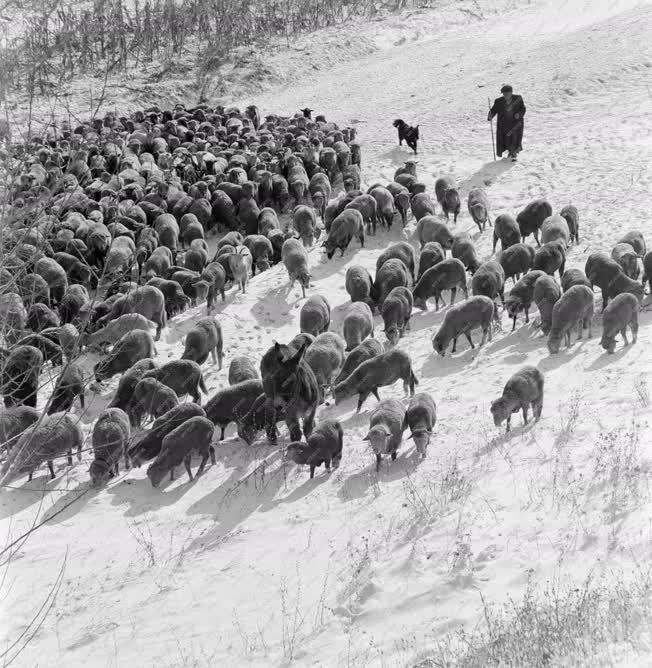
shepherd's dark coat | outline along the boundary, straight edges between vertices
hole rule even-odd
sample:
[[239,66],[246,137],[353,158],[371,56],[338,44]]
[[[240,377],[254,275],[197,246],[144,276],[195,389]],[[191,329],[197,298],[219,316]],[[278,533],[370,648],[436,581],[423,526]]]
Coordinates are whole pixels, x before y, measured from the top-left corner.
[[513,95],[513,104],[508,114],[506,106],[506,100],[502,97],[496,98],[490,111],[490,118],[497,116],[496,143],[496,150],[498,155],[502,155],[504,151],[522,152],[522,143],[524,124],[524,117],[526,110],[522,97],[519,95]]

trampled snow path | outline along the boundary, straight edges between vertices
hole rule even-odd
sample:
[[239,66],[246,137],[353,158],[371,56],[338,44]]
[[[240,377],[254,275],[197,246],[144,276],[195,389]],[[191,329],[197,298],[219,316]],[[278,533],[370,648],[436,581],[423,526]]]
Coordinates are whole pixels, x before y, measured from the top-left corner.
[[[541,583],[554,576],[582,579],[592,569],[601,578],[650,554],[648,463],[651,432],[648,383],[652,366],[650,313],[643,313],[639,344],[607,357],[599,346],[600,317],[595,317],[594,336],[551,358],[539,333],[523,324],[511,335],[508,322],[490,344],[474,352],[462,341],[457,356],[436,357],[429,342],[444,313],[414,314],[411,333],[399,344],[412,355],[420,390],[434,394],[440,416],[427,461],[420,464],[407,440],[396,462],[377,475],[364,441],[372,398],[357,416],[354,402],[321,408],[319,416],[341,418],[347,435],[341,469],[309,481],[307,471],[282,465],[280,451],[261,443],[249,449],[231,435],[218,448],[218,463],[192,485],[182,477],[160,491],[151,489],[143,470],[133,471],[100,492],[90,491],[33,535],[14,557],[8,569],[0,621],[1,634],[12,642],[40,607],[67,551],[65,579],[49,617],[16,665],[209,666],[259,665],[404,666],[449,632],[478,621],[481,594],[492,603],[519,596],[529,578]],[[306,104],[340,122],[359,121],[365,182],[386,181],[409,153],[396,147],[392,118],[422,123],[419,175],[430,187],[438,175],[451,174],[462,184],[463,198],[471,185],[485,184],[495,214],[516,212],[532,197],[547,196],[556,211],[571,201],[580,209],[582,242],[570,252],[569,266],[582,267],[589,252],[609,249],[624,231],[640,229],[652,244],[649,218],[652,55],[649,48],[650,4],[628,1],[564,2],[553,0],[506,12],[485,22],[453,26],[428,39],[374,54],[254,100],[262,109],[288,113]],[[252,280],[246,296],[231,290],[219,313],[226,340],[226,368],[205,367],[210,391],[225,384],[229,358],[241,353],[258,359],[273,339],[286,341],[297,332],[301,290],[288,290],[285,269],[278,267]],[[30,526],[37,514],[53,514],[87,486],[85,464],[48,483],[43,475],[0,494],[2,531],[15,538]],[[510,374],[525,363],[538,365],[547,377],[542,422],[523,430],[518,416],[510,439],[494,428],[488,408]],[[314,288],[330,300],[337,330],[347,305],[343,274],[353,261],[374,269],[376,257],[389,241],[410,237],[414,223],[370,238],[362,251],[354,241],[344,258],[326,262],[317,247],[311,253]],[[523,155],[518,163],[492,162],[485,104],[509,80],[528,105]],[[183,336],[201,310],[194,309],[175,322],[158,346],[161,359],[179,357]],[[616,451],[633,452],[639,474],[631,485],[618,487],[610,476]],[[464,211],[456,229],[472,231],[483,259],[491,250],[491,232],[479,235]],[[115,381],[82,419],[89,426],[115,387]],[[402,396],[400,383],[380,396]]]

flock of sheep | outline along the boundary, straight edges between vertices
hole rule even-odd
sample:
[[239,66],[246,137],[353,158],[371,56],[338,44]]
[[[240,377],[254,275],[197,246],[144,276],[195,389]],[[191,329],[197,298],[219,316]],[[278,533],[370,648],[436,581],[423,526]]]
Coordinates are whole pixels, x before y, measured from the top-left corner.
[[[470,234],[449,229],[449,215],[456,223],[461,207],[458,189],[450,178],[438,178],[432,200],[410,160],[397,170],[392,183],[361,190],[361,153],[353,128],[340,128],[307,110],[293,117],[261,116],[257,108],[200,107],[137,111],[128,118],[111,115],[72,127],[63,125],[12,149],[21,173],[12,190],[0,275],[0,313],[5,324],[0,386],[6,408],[0,415],[0,439],[5,455],[0,481],[4,485],[46,463],[54,478],[53,459],[82,451],[83,435],[71,408],[77,397],[83,409],[88,380],[79,359],[86,349],[103,354],[92,370],[97,383],[121,374],[116,393],[93,425],[90,479],[99,486],[118,473],[121,457],[127,466],[150,462],[146,473],[155,488],[183,462],[192,480],[191,454],[201,454],[198,475],[214,457],[214,428],[236,423],[238,435],[250,445],[264,429],[269,442],[277,442],[277,423],[285,421],[291,438],[285,457],[311,468],[337,466],[342,456],[343,430],[338,420],[314,420],[329,391],[336,403],[357,395],[359,410],[371,393],[376,399],[367,436],[379,469],[383,454],[395,459],[406,429],[423,457],[436,422],[436,405],[429,393],[414,393],[418,383],[408,354],[394,345],[409,332],[412,309],[446,306],[442,294],[450,290],[450,304],[432,342],[435,353],[456,352],[458,338],[481,329],[483,345],[499,323],[498,297],[515,325],[521,311],[527,323],[534,302],[551,354],[592,324],[595,285],[602,289],[603,323],[602,347],[613,353],[616,335],[630,329],[635,343],[645,283],[652,274],[652,257],[640,232],[631,232],[618,241],[611,254],[590,254],[584,270],[565,270],[566,251],[580,238],[578,209],[568,205],[556,216],[547,200],[533,200],[515,218],[503,213],[492,222],[486,192],[474,188],[468,195],[468,212],[482,233],[493,225],[493,247],[502,242],[496,258],[480,262]],[[208,362],[223,367],[223,335],[215,309],[230,284],[245,293],[250,277],[282,262],[292,283],[298,280],[305,298],[310,286],[308,249],[319,239],[329,260],[338,248],[343,255],[354,238],[364,247],[365,235],[392,227],[397,213],[403,228],[412,214],[419,254],[409,242],[392,243],[379,255],[374,278],[362,265],[349,265],[344,282],[351,301],[343,321],[343,336],[331,331],[331,308],[324,295],[309,295],[300,312],[300,332],[287,344],[274,343],[255,366],[247,356],[229,360],[228,384],[200,406],[201,393],[207,393],[201,367]],[[509,423],[513,412],[541,416],[544,380],[537,368],[525,366],[507,382],[502,396],[490,404],[495,424]],[[155,342],[169,322],[190,305],[205,304],[208,312],[187,333],[182,358],[157,366]],[[61,369],[43,414],[36,409],[41,371],[46,362]],[[400,381],[411,396],[407,407],[397,399],[380,400],[378,389]],[[386,346],[374,337],[374,313],[382,316]],[[224,231],[213,255],[206,239]],[[291,211],[291,224],[282,226],[279,215]],[[505,297],[505,283],[511,278],[514,285]],[[537,249],[525,242],[533,234]]]

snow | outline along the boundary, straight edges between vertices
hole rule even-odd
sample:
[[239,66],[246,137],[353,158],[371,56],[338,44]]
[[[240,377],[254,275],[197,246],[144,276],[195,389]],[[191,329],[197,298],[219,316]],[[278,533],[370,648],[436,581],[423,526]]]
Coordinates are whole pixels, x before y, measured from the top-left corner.
[[[151,489],[143,468],[121,476],[102,491],[92,490],[55,515],[88,485],[87,460],[48,482],[45,471],[0,493],[0,533],[16,539],[37,520],[53,517],[19,548],[5,572],[0,621],[3,646],[17,638],[41,606],[67,554],[63,582],[49,616],[14,665],[65,666],[390,666],[411,664],[452,631],[473,628],[481,616],[481,598],[498,604],[519,596],[529,581],[583,580],[589,572],[606,581],[650,555],[648,472],[652,434],[648,383],[652,369],[650,312],[642,312],[638,343],[608,357],[599,346],[600,316],[594,319],[593,337],[550,357],[541,334],[521,320],[514,334],[506,318],[492,343],[474,351],[462,340],[455,356],[436,357],[430,342],[444,314],[431,311],[413,314],[411,333],[398,344],[411,355],[421,391],[433,393],[439,417],[426,461],[418,461],[411,441],[405,441],[395,463],[384,462],[380,475],[364,440],[373,398],[356,414],[354,400],[321,408],[317,418],[338,417],[346,430],[342,466],[328,477],[321,469],[311,482],[305,469],[283,464],[281,451],[261,441],[247,448],[229,427],[226,440],[217,446],[217,464],[192,484],[184,476],[158,490]],[[571,202],[580,210],[580,244],[571,249],[567,266],[582,268],[590,251],[607,250],[629,229],[649,234],[651,103],[650,3],[630,0],[579,2],[544,0],[527,4],[505,3],[479,20],[471,15],[422,10],[417,21],[438,30],[395,46],[396,17],[360,29],[360,37],[381,47],[325,69],[300,71],[291,83],[239,101],[257,103],[264,112],[288,113],[307,105],[341,123],[356,123],[362,145],[365,183],[385,182],[410,154],[395,144],[394,117],[422,125],[418,172],[431,191],[436,177],[449,173],[461,186],[462,200],[473,185],[486,187],[495,215],[516,212],[534,197],[547,197],[556,211]],[[209,362],[203,367],[210,394],[225,384],[229,359],[246,353],[257,361],[273,340],[288,341],[298,330],[300,287],[289,289],[285,269],[280,265],[251,280],[246,295],[232,288],[217,312],[225,334],[225,367],[220,371]],[[348,301],[343,276],[352,262],[375,270],[375,258],[389,242],[412,237],[414,221],[403,231],[398,224],[328,262],[317,247],[310,252],[314,294],[326,295],[334,311],[332,329],[339,330]],[[542,421],[523,429],[518,415],[509,436],[494,427],[488,408],[509,376],[524,364],[538,365],[547,378]],[[516,164],[492,160],[486,106],[506,81],[527,103],[523,153]],[[173,321],[158,344],[159,361],[180,357],[184,335],[205,309],[195,307]],[[470,230],[483,260],[491,255],[491,230],[480,235],[464,209],[455,230]],[[94,399],[82,422],[87,432],[116,387],[117,377]],[[379,394],[403,398],[400,382]],[[621,665],[646,662],[627,651]],[[376,335],[383,340],[381,319],[376,316]],[[309,37],[319,49],[320,33]]]

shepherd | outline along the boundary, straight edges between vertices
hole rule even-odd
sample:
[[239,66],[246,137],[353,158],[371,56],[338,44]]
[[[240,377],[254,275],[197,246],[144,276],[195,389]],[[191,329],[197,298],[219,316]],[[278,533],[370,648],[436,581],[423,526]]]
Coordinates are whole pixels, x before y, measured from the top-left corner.
[[501,89],[501,97],[496,98],[488,114],[487,120],[490,122],[497,114],[496,148],[498,155],[502,157],[503,152],[507,151],[512,161],[516,161],[518,153],[522,150],[522,140],[526,108],[521,96],[513,94],[512,85],[504,85]]

